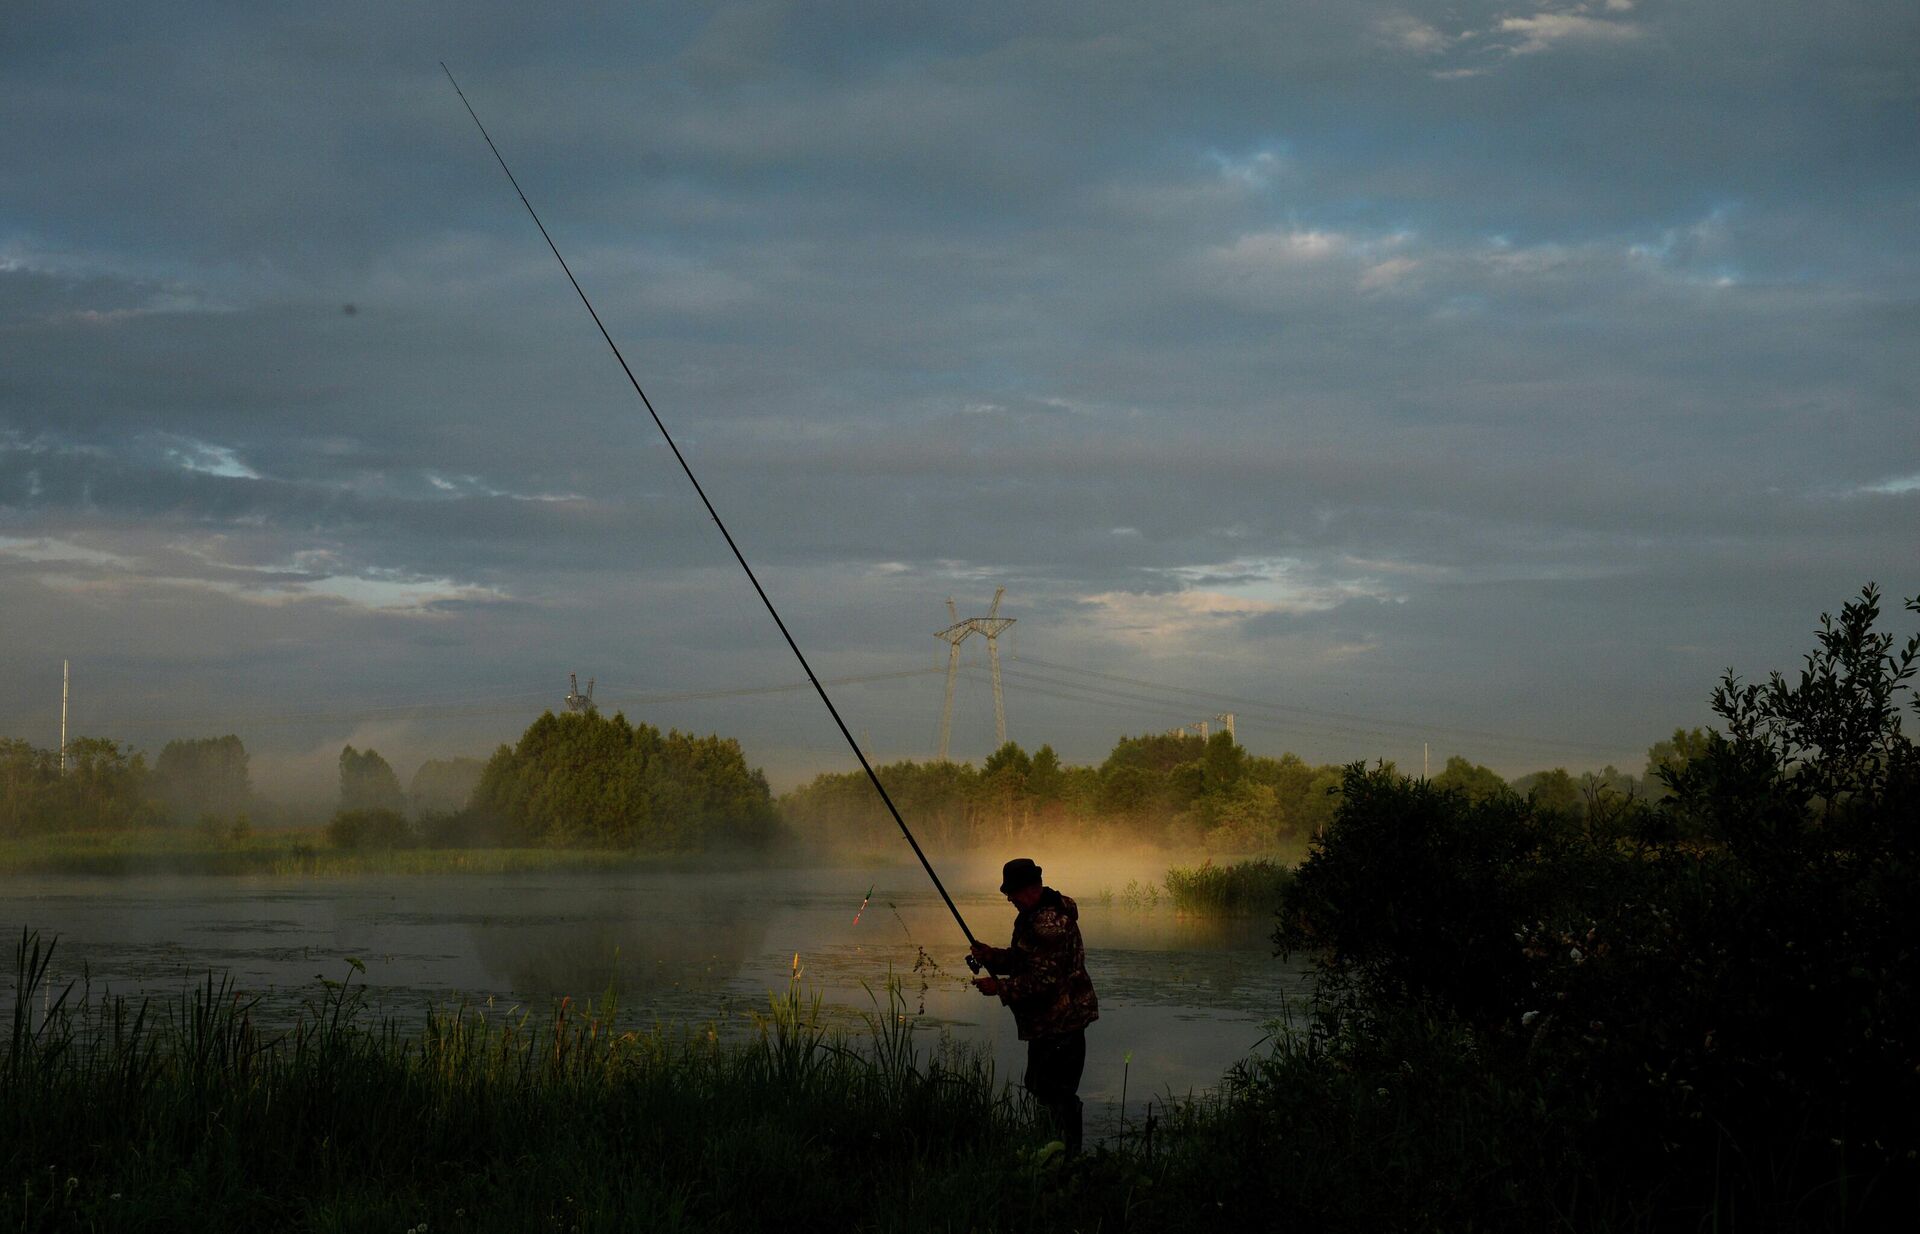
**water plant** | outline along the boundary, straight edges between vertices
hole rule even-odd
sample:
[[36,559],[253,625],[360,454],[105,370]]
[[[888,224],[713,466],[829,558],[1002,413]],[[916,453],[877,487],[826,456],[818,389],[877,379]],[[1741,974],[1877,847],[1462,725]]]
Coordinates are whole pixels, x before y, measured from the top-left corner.
[[1165,886],[1174,907],[1180,912],[1222,914],[1267,914],[1276,911],[1294,874],[1291,867],[1267,858],[1259,858],[1223,865],[1214,865],[1209,858],[1198,867],[1173,867],[1165,875]]

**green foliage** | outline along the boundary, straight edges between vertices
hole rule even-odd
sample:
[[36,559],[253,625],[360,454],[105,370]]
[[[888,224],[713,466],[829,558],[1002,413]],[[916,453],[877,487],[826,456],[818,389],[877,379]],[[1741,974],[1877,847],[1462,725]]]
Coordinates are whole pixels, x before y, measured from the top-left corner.
[[1103,774],[1122,767],[1131,767],[1164,774],[1180,764],[1194,761],[1205,756],[1206,742],[1196,735],[1184,733],[1148,734],[1135,737],[1124,737],[1119,740],[1101,768]]
[[982,768],[982,776],[990,779],[996,776],[1006,776],[1023,788],[1032,768],[1032,761],[1017,743],[1007,742],[989,756]]
[[[1272,852],[1321,827],[1331,811],[1328,793],[1340,784],[1337,767],[1313,768],[1289,753],[1278,760],[1251,756],[1223,731],[1204,742],[1195,735],[1149,735],[1122,738],[1100,767],[1064,766],[1050,745],[1029,756],[1017,743],[1006,743],[977,770],[969,764],[900,762],[875,769],[891,797],[909,818],[944,847],[1004,842],[1011,834],[1042,835],[1099,842],[1116,839],[1203,846],[1220,853]],[[781,797],[780,813],[799,835],[819,844],[882,847],[896,843],[898,833],[863,772],[824,774]]]
[[1065,793],[1067,782],[1067,775],[1063,769],[1058,755],[1049,744],[1043,744],[1034,754],[1027,772],[1026,783],[1027,790],[1037,802],[1045,806],[1059,802]]
[[1651,784],[1663,784],[1667,778],[1684,770],[1689,763],[1706,753],[1712,731],[1701,726],[1691,729],[1675,728],[1671,738],[1654,743],[1649,749],[1643,780]]
[[357,751],[349,745],[344,747],[339,758],[339,810],[344,811],[378,810],[402,814],[406,805],[397,776],[385,759],[372,749]]
[[691,850],[727,844],[761,847],[777,838],[777,821],[764,775],[749,766],[735,739],[668,732],[591,712],[561,716],[547,713],[534,722],[513,748],[502,746],[485,765],[469,811],[480,828],[527,843],[661,850]]
[[58,832],[141,827],[161,822],[164,813],[152,796],[150,778],[143,756],[128,752],[111,739],[83,737],[69,741],[66,774],[61,775],[58,751],[40,749],[18,739],[0,739],[0,831],[18,836]]
[[391,849],[411,846],[415,838],[405,819],[397,812],[381,809],[340,810],[325,828],[328,842],[337,848],[353,851]]
[[1474,1067],[1462,1091],[1538,1092],[1542,1105],[1510,1133],[1511,1144],[1550,1143],[1599,1169],[1600,1196],[1619,1207],[1639,1197],[1647,1224],[1679,1224],[1734,1211],[1765,1227],[1870,1226],[1913,1202],[1919,1146],[1920,969],[1913,954],[1919,933],[1920,759],[1902,731],[1901,698],[1920,658],[1920,635],[1902,646],[1877,631],[1879,596],[1871,586],[1823,626],[1800,677],[1748,685],[1729,675],[1712,697],[1726,733],[1709,732],[1682,764],[1662,769],[1670,795],[1655,802],[1599,789],[1580,815],[1508,793],[1476,798],[1356,765],[1348,770],[1336,819],[1288,889],[1278,943],[1322,955],[1323,1043],[1351,1069],[1393,1065],[1377,1048],[1386,1025],[1433,1025],[1458,1036]]
[[1512,783],[1514,791],[1527,798],[1537,810],[1576,818],[1584,815],[1585,800],[1580,783],[1563,767],[1524,776]]
[[409,804],[416,820],[435,814],[455,814],[468,806],[484,772],[485,760],[461,757],[448,759],[429,760],[423,763],[413,776],[408,789]]
[[1241,779],[1246,771],[1248,756],[1230,733],[1223,731],[1212,734],[1207,740],[1203,760],[1205,783],[1213,791],[1231,790]]
[[1442,772],[1433,778],[1433,787],[1444,792],[1457,792],[1474,801],[1484,801],[1511,791],[1505,780],[1486,766],[1474,764],[1464,757],[1456,755],[1448,758]]
[[252,803],[248,753],[240,737],[230,734],[220,737],[168,741],[155,760],[152,775],[154,795],[158,797],[174,822],[210,816],[229,820],[248,811]]
[[[899,843],[899,833],[863,771],[823,774],[780,798],[781,817],[803,838],[822,845],[847,844],[870,848],[887,848]],[[976,814],[975,804],[980,775],[971,765],[949,762],[904,760],[874,769],[898,808],[911,819],[917,835],[944,848],[972,837]]]

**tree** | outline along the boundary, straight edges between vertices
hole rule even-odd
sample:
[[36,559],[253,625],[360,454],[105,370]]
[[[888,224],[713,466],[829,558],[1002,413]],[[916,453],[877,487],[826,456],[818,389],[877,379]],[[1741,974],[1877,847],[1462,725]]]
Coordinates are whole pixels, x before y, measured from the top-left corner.
[[1584,812],[1584,799],[1580,785],[1565,768],[1555,768],[1522,777],[1513,784],[1514,790],[1526,796],[1537,808],[1577,817]]
[[1277,844],[1284,822],[1274,787],[1244,779],[1234,786],[1210,798],[1210,816],[1214,824],[1204,838],[1211,849],[1229,852],[1254,852],[1271,849]]
[[1122,767],[1132,767],[1164,774],[1177,765],[1203,757],[1206,744],[1197,735],[1185,733],[1170,733],[1123,737],[1119,740],[1101,767],[1103,776]]
[[221,737],[169,740],[156,759],[153,771],[154,791],[175,822],[206,817],[234,818],[246,813],[252,802],[247,750],[238,736],[230,734]]
[[[1877,632],[1881,595],[1871,583],[1834,618],[1823,613],[1815,651],[1807,655],[1797,682],[1774,671],[1765,683],[1745,683],[1728,671],[1712,695],[1713,708],[1727,723],[1726,735],[1710,731],[1704,752],[1661,778],[1676,798],[1671,807],[1714,837],[1744,851],[1794,853],[1810,843],[1864,843],[1876,849],[1897,840],[1911,844],[1920,834],[1891,802],[1909,803],[1920,779],[1920,753],[1903,731],[1899,699],[1920,666],[1920,632],[1896,650],[1895,636]],[[1906,609],[1920,614],[1920,596],[1906,602]]]
[[1246,772],[1247,757],[1243,748],[1237,744],[1232,734],[1222,730],[1206,740],[1204,760],[1206,785],[1209,792],[1223,792],[1234,788]]
[[379,810],[399,814],[405,810],[405,798],[396,775],[387,761],[371,748],[359,752],[350,745],[344,747],[339,759],[340,792],[339,811]]
[[1066,780],[1058,755],[1049,744],[1043,744],[1033,755],[1026,777],[1028,790],[1037,802],[1044,805],[1059,801],[1065,788]]
[[1442,772],[1433,778],[1434,788],[1444,791],[1458,791],[1473,801],[1482,801],[1511,791],[1505,780],[1487,767],[1472,763],[1464,757],[1456,755],[1449,758]]
[[1164,778],[1143,766],[1124,762],[1116,765],[1109,759],[1100,776],[1098,808],[1109,815],[1136,816],[1145,814],[1152,808],[1161,794]]
[[623,714],[544,714],[531,725],[514,747],[501,746],[484,768],[470,806],[488,826],[530,843],[681,850],[727,843],[766,845],[778,834],[772,799],[763,774],[748,765],[738,741],[716,735],[704,737],[629,723]]
[[[1681,766],[1661,768],[1670,796],[1654,802],[1616,792],[1617,770],[1586,778],[1603,788],[1579,820],[1508,792],[1475,797],[1353,765],[1335,821],[1289,888],[1276,941],[1321,957],[1322,1044],[1342,1067],[1424,1074],[1415,1041],[1440,1043],[1446,1066],[1471,1058],[1459,1090],[1548,1093],[1520,1137],[1562,1140],[1561,1159],[1591,1161],[1627,1195],[1666,1194],[1673,1214],[1732,1211],[1782,1214],[1809,1228],[1886,1228],[1910,1215],[1920,1084],[1920,967],[1913,964],[1920,905],[1912,890],[1920,855],[1920,752],[1901,729],[1920,644],[1878,632],[1879,594],[1870,586],[1822,625],[1801,673],[1745,683],[1728,672],[1711,701],[1723,724]],[[1721,1170],[1728,1159],[1765,1164],[1730,1186]]]
[[1023,780],[1031,769],[1031,759],[1016,742],[1008,741],[991,754],[983,765],[982,774],[989,777],[993,776],[1004,770],[1012,771]]
[[427,760],[416,772],[409,785],[408,798],[416,819],[431,814],[450,814],[465,809],[478,785],[486,764],[483,760],[472,758]]
[[21,739],[0,738],[0,821],[10,834],[20,835],[40,830],[49,791],[57,782],[57,763],[53,752],[40,749]]
[[1644,779],[1650,784],[1664,783],[1667,774],[1680,772],[1693,760],[1703,755],[1708,747],[1711,730],[1703,726],[1692,729],[1676,728],[1671,738],[1657,742],[1649,747]]

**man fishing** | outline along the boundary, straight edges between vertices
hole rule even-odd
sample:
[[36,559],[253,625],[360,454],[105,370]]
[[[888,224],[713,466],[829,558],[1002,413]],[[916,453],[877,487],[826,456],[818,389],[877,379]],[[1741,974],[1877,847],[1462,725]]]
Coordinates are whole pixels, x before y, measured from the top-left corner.
[[[1077,909],[1072,901],[1041,885],[1041,870],[1029,859],[1018,859],[1005,866],[1002,892],[1021,909],[1011,947],[1002,951],[975,943],[973,957],[999,976],[979,979],[983,994],[1000,996],[1014,1010],[1021,1038],[1030,1042],[1026,1087],[1055,1115],[1070,1151],[1077,1151],[1081,1140],[1081,1108],[1076,1093],[1085,1058],[1084,1027],[1097,1017],[1097,1005],[1084,965],[1084,950],[1077,925]],[[695,475],[692,467],[666,426],[472,106],[443,61],[442,68],[476,126],[687,479],[880,798],[963,933],[972,941],[973,935],[906,822]]]
[[1080,1150],[1082,1138],[1082,1104],[1077,1094],[1086,1056],[1085,1026],[1098,1018],[1097,1000],[1086,966],[1076,902],[1042,883],[1042,870],[1029,858],[1018,858],[1005,863],[1000,891],[1019,910],[1009,948],[995,948],[975,941],[971,953],[990,974],[974,980],[983,995],[996,996],[1013,1011],[1020,1038],[1029,1044],[1024,1086],[1051,1115],[1071,1156]]

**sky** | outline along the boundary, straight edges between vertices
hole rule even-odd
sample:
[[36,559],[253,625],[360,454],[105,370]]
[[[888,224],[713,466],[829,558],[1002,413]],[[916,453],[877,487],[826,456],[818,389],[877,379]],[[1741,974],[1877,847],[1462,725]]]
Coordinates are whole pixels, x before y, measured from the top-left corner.
[[[1097,761],[1118,737],[1235,713],[1247,748],[1323,761],[1465,755],[1510,775],[1552,766],[1638,770],[1651,741],[1701,722],[1718,675],[1793,668],[1819,619],[1872,580],[1898,601],[1920,591],[1920,9],[1905,0],[1811,5],[1792,0],[1007,4],[72,4],[14,0],[0,43],[0,733],[57,745],[61,660],[72,662],[72,728],[154,751],[169,738],[239,732],[264,788],[324,794],[342,743],[379,747],[405,778],[422,758],[486,753],[564,695],[569,671],[636,720],[737,736],[778,786],[854,764],[816,698],[784,687],[805,680],[467,116],[440,66],[452,68],[805,652],[833,688],[850,727],[879,758],[931,756],[942,699],[947,596],[971,617],[1004,585],[1007,736]],[[953,755],[979,760],[995,742],[983,645],[972,641],[956,694]]]

